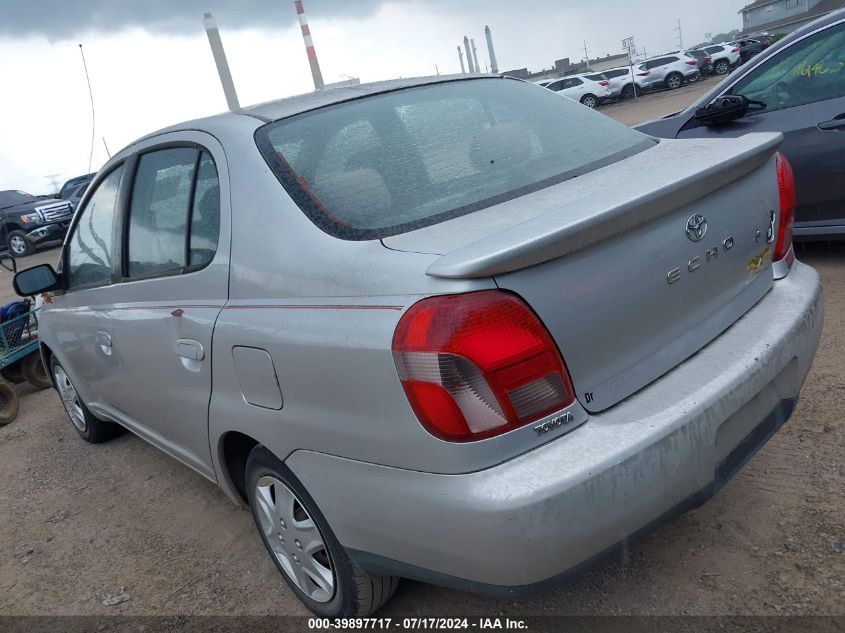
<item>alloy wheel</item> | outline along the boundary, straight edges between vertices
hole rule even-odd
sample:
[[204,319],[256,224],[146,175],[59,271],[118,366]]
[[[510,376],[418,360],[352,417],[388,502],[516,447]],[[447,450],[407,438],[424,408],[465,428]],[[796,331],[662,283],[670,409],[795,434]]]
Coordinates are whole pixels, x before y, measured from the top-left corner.
[[595,98],[596,97],[589,96],[585,96],[581,103],[589,108],[593,109],[597,106],[597,102]]
[[22,255],[26,253],[27,247],[26,243],[23,237],[17,235],[13,235],[9,240],[10,250],[17,255]]
[[676,89],[680,87],[682,83],[682,79],[676,75],[672,75],[667,79],[667,84],[670,89]]
[[57,365],[54,370],[54,375],[61,399],[72,422],[79,432],[84,433],[87,428],[87,424],[81,404],[77,393],[69,378],[61,366]]
[[297,496],[280,480],[271,476],[262,476],[256,484],[255,497],[259,521],[267,542],[282,569],[291,581],[312,600],[319,603],[329,602],[335,594],[336,581],[330,553],[317,526]]

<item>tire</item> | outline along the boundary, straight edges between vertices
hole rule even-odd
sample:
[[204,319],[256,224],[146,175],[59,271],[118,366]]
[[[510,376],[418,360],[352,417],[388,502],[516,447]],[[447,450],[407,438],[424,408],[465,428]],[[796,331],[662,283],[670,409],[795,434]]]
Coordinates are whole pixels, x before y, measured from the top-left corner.
[[26,239],[24,231],[14,230],[8,234],[8,248],[15,258],[28,256],[34,252],[34,246]]
[[1,369],[0,370],[0,376],[10,383],[15,384],[19,384],[25,381],[22,371],[22,361],[19,360]]
[[714,65],[714,73],[717,75],[727,75],[730,70],[730,64],[725,60],[718,60]]
[[60,397],[71,422],[81,438],[90,443],[100,443],[108,440],[122,433],[123,429],[114,422],[102,420],[94,416],[78,396],[75,388],[60,364],[54,356],[51,360],[51,372],[55,381],[55,387]]
[[591,109],[597,108],[599,104],[597,97],[591,94],[587,94],[582,97],[580,103]]
[[675,90],[679,88],[683,85],[684,79],[682,75],[678,73],[672,73],[666,78],[665,83],[666,87],[671,90]]
[[23,358],[21,365],[21,372],[24,379],[31,385],[36,388],[41,390],[49,388],[53,386],[50,374],[46,371],[41,358],[40,352],[36,351]]
[[[305,488],[287,467],[267,449],[260,445],[250,452],[246,466],[247,495],[252,516],[261,538],[271,558],[289,587],[310,610],[320,617],[333,618],[348,618],[367,617],[380,608],[394,593],[398,584],[398,578],[390,576],[372,576],[360,569],[349,557],[334,535],[326,520]],[[304,550],[297,536],[307,538],[314,546],[310,554]],[[280,496],[286,503],[278,503]]]
[[633,84],[629,84],[624,87],[621,95],[623,99],[632,99],[636,96],[640,96],[643,92]]
[[4,426],[14,421],[18,415],[19,407],[19,403],[17,394],[13,386],[7,382],[0,380],[0,427]]

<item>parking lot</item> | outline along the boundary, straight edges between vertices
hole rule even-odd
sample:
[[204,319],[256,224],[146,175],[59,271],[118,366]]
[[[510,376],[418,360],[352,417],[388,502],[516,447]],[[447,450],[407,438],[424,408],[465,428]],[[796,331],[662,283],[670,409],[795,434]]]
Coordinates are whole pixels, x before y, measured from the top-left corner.
[[[103,445],[87,445],[76,436],[54,391],[37,392],[21,384],[21,412],[17,421],[0,430],[0,601],[1,613],[31,615],[309,614],[284,583],[257,537],[249,514],[232,505],[214,485],[129,433]],[[788,423],[714,499],[630,546],[624,554],[549,592],[528,599],[501,601],[406,581],[380,615],[530,615],[845,614],[845,479],[843,406],[845,385],[845,244],[820,242],[798,248],[798,256],[822,273],[827,317],[820,347],[796,412]],[[648,95],[636,101],[609,105],[600,111],[628,125],[678,111],[715,84],[712,79],[672,92]],[[21,261],[22,266],[55,260],[59,250],[48,250]],[[4,303],[12,298],[9,273],[1,272],[0,289]]]

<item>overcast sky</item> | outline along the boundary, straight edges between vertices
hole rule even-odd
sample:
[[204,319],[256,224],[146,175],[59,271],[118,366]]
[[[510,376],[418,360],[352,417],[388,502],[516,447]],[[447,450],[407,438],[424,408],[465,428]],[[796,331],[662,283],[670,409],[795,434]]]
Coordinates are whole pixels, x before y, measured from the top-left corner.
[[[292,0],[0,0],[0,189],[18,188],[36,193],[52,192],[53,184],[87,171],[91,140],[91,110],[78,43],[83,43],[93,87],[96,110],[96,132],[92,169],[97,170],[107,158],[103,137],[112,153],[143,134],[179,121],[221,112],[227,108],[202,24],[203,12],[212,11],[217,19],[242,105],[307,92],[313,85]],[[675,0],[671,3],[654,0],[599,0],[591,3],[580,0],[417,0],[304,0],[324,78],[328,83],[353,76],[365,81],[460,71],[456,47],[466,34],[475,39],[482,65],[488,60],[483,26],[492,28],[500,69],[551,67],[555,59],[570,57],[574,62],[584,57],[584,39],[591,57],[621,53],[621,38],[634,35],[640,48],[653,55],[678,46],[677,19],[681,20],[684,44],[699,43],[706,33],[720,33],[739,27],[742,0]]]

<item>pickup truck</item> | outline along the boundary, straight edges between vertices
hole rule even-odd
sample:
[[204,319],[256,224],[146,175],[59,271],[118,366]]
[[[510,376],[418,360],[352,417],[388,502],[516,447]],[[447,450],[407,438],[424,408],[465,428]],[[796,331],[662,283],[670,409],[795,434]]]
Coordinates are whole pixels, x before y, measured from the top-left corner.
[[42,199],[22,191],[7,190],[0,192],[0,242],[4,242],[13,256],[24,257],[34,252],[36,247],[44,243],[63,240],[73,215],[73,208],[68,200]]

